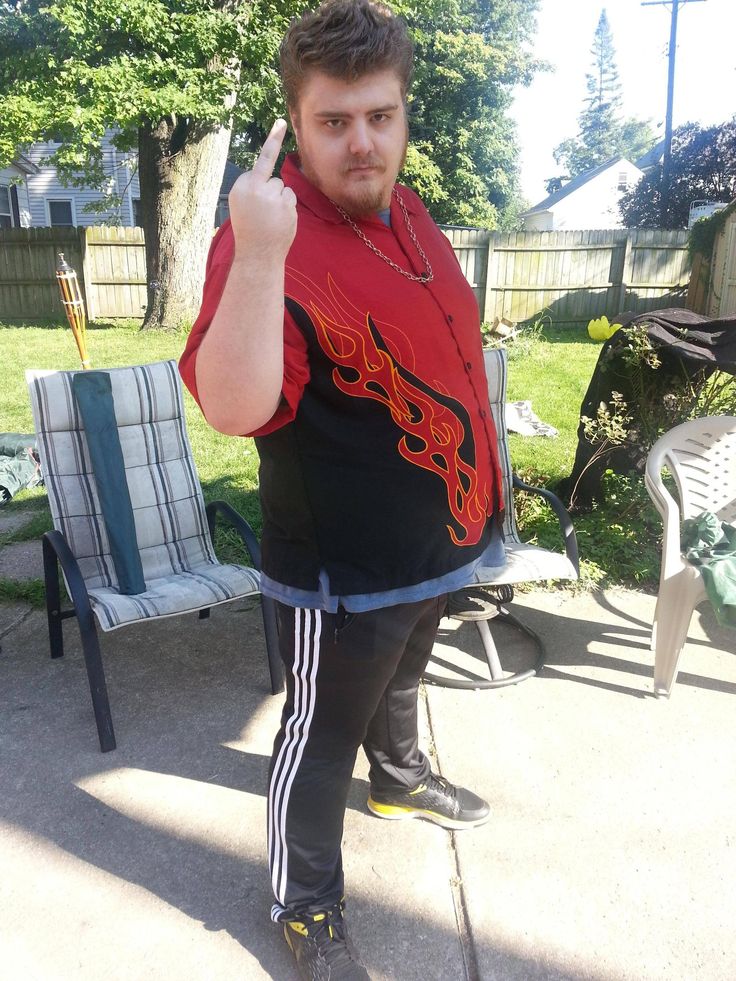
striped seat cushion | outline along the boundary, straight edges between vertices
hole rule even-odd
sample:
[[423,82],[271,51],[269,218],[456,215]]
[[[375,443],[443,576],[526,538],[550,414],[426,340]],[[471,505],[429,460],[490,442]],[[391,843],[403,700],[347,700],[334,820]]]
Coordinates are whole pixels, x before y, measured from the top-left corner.
[[260,576],[256,570],[236,565],[224,565],[214,562],[199,565],[184,573],[147,581],[145,592],[133,595],[122,595],[112,588],[98,588],[89,590],[90,603],[102,629],[108,631],[139,620],[176,615],[217,605],[238,598],[258,594],[260,589]]
[[545,549],[526,543],[517,543],[505,541],[506,564],[503,568],[477,569],[476,574],[479,583],[489,585],[506,583],[510,584],[560,579],[577,579],[578,575],[573,565],[565,554]]

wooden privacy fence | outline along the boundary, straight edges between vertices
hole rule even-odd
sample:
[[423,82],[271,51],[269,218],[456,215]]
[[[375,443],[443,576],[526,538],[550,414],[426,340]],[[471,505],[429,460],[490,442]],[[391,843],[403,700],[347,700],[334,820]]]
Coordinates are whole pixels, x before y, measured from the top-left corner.
[[100,320],[111,318],[143,318],[147,301],[145,247],[142,228],[91,226],[85,227],[19,228],[0,230],[0,320],[65,319],[55,275],[57,252],[63,252],[68,263],[76,270],[86,304],[89,319]]
[[[530,321],[547,312],[556,324],[584,323],[605,313],[610,317],[626,309],[642,313],[655,308],[685,305],[689,275],[686,231],[635,230],[500,233],[470,228],[444,227],[476,296],[483,320],[492,321],[497,315],[518,322]],[[56,254],[61,250],[78,274],[90,319],[143,318],[147,299],[144,236],[140,228],[96,226],[85,228],[21,228],[0,230],[0,320],[64,319],[55,278]]]
[[503,233],[445,225],[444,230],[476,295],[482,319],[491,322],[496,317],[505,317],[515,322],[531,321],[546,313],[558,324],[586,323],[591,319],[605,314],[611,317],[625,310],[643,313],[656,308],[685,305],[690,267],[687,249],[687,230],[601,230]]

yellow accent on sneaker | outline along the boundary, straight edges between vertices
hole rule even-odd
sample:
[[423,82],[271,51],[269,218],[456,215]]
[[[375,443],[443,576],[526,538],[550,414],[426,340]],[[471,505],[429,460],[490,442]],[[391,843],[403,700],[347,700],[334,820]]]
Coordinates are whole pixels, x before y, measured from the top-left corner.
[[419,786],[414,790],[410,792],[409,791],[409,796],[412,796],[421,793],[427,789],[426,784],[422,784]]
[[368,810],[375,815],[384,819],[395,820],[418,818],[424,818],[442,827],[452,830],[460,830],[484,824],[490,817],[489,813],[472,822],[453,818],[438,812],[426,808],[380,803],[369,797],[367,802]]
[[[306,924],[300,921],[286,921],[286,925],[301,935],[308,936],[308,929]],[[326,913],[320,913],[310,918],[314,922],[320,922],[326,918]],[[332,929],[330,925],[330,936],[332,936]]]
[[390,805],[377,802],[370,798],[369,801],[369,809],[375,813],[387,816],[397,816],[416,813],[418,809],[411,807],[407,807],[399,805]]

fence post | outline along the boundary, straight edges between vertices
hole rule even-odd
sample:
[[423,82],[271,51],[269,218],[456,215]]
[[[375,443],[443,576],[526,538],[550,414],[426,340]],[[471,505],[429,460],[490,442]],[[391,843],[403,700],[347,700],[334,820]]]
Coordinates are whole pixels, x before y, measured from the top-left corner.
[[494,311],[491,304],[492,296],[491,267],[494,255],[494,250],[492,242],[493,231],[490,231],[487,243],[486,275],[485,279],[483,308],[481,320],[484,322],[492,323],[494,315]]
[[92,265],[88,237],[89,228],[85,226],[78,227],[80,242],[80,247],[82,259],[81,280],[83,295],[85,299],[88,321],[93,321],[96,317],[96,309],[94,299],[94,287],[92,273]]
[[623,312],[626,308],[626,296],[628,285],[631,281],[632,265],[632,241],[633,229],[627,229],[624,251],[621,278],[621,283],[619,284],[618,313]]

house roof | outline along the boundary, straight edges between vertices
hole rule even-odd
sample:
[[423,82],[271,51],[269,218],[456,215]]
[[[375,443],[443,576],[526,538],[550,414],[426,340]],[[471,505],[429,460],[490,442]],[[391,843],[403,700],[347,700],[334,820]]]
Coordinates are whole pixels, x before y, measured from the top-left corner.
[[629,162],[625,157],[618,155],[608,159],[596,167],[581,174],[571,179],[559,190],[550,195],[523,213],[522,217],[536,213],[546,211],[597,176],[621,161]]
[[226,163],[220,190],[220,196],[224,196],[228,195],[238,177],[245,171],[228,159]]
[[645,171],[649,170],[656,166],[661,162],[664,152],[665,140],[660,140],[651,147],[648,151],[635,161],[636,166]]
[[25,174],[32,174],[40,172],[40,168],[28,158],[21,153],[17,153],[11,164]]

